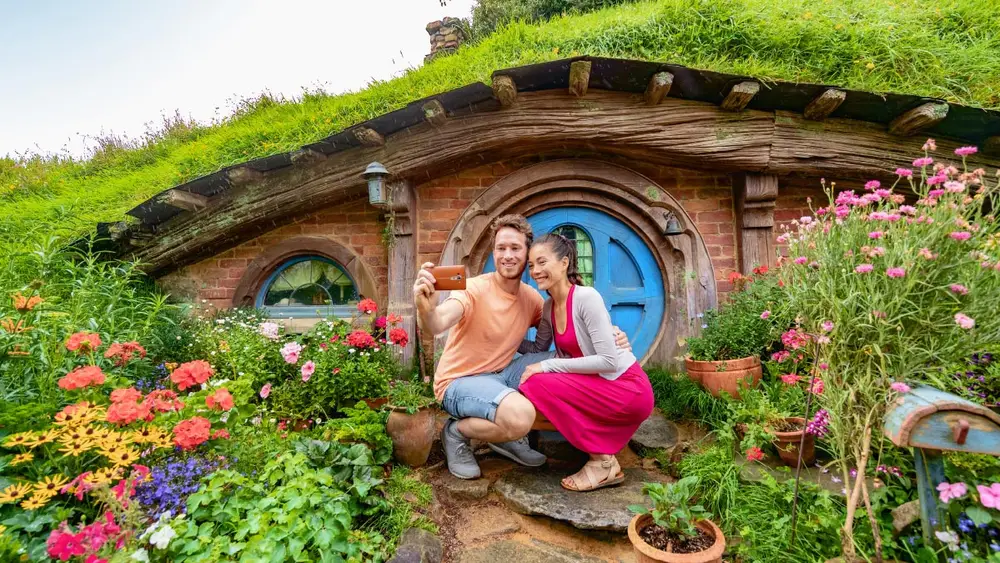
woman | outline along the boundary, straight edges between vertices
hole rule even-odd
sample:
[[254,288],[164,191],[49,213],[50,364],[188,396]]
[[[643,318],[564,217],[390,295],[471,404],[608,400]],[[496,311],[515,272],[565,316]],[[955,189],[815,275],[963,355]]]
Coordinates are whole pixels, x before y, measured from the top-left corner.
[[528,268],[539,289],[548,291],[550,297],[546,300],[535,340],[525,340],[519,348],[521,354],[548,350],[554,339],[556,347],[556,357],[527,366],[522,376],[520,390],[572,445],[588,454],[591,458],[578,473],[563,479],[562,486],[573,491],[589,491],[624,482],[624,475],[615,456],[626,444],[653,409],[653,394],[648,378],[631,352],[616,347],[611,320],[602,298],[594,288],[584,286],[578,270],[575,244],[559,234],[548,234],[537,240],[530,248]]

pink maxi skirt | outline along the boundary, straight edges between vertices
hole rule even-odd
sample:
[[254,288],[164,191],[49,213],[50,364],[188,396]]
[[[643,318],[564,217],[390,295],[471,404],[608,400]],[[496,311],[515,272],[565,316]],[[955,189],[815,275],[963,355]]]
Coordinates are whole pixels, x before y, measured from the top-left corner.
[[597,374],[540,373],[533,376],[520,386],[520,392],[531,401],[537,410],[544,415],[573,446],[588,454],[616,454],[623,449],[643,421],[647,419],[653,410],[654,402],[653,392],[648,378],[637,361],[616,380],[607,380]]

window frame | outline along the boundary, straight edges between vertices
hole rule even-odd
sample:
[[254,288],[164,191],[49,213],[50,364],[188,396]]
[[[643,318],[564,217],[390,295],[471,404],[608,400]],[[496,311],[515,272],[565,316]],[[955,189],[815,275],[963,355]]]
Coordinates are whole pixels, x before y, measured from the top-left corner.
[[[345,266],[332,258],[318,254],[304,254],[287,258],[278,264],[262,283],[254,301],[254,306],[267,312],[269,318],[278,319],[305,319],[340,318],[351,318],[354,313],[361,294],[357,281]],[[353,303],[340,305],[316,306],[299,305],[289,306],[269,306],[264,304],[268,292],[280,274],[295,265],[307,261],[318,261],[332,265],[340,271],[351,283],[354,292]],[[318,311],[327,310],[327,315]]]

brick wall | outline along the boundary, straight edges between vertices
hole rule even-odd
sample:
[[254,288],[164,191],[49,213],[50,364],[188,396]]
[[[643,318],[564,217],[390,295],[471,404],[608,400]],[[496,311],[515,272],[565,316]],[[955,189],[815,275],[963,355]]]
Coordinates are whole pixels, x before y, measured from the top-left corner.
[[231,306],[234,293],[248,265],[267,248],[280,241],[300,235],[326,235],[348,248],[365,261],[374,275],[380,295],[374,297],[381,303],[386,301],[388,283],[387,252],[381,241],[381,233],[384,225],[379,219],[379,211],[368,204],[366,195],[361,198],[301,217],[293,223],[285,225],[215,256],[190,265],[161,278],[159,282],[168,291],[186,300],[198,302],[212,308],[227,308]]

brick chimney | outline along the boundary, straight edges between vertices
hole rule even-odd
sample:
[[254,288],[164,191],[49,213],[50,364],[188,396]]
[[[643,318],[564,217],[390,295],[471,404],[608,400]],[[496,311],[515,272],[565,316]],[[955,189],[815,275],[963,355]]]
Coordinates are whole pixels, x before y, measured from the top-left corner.
[[457,50],[465,39],[464,34],[460,26],[461,20],[457,18],[445,17],[444,19],[431,22],[426,26],[426,30],[430,36],[431,52],[425,58],[425,63],[430,61],[436,56],[440,54],[450,54]]

